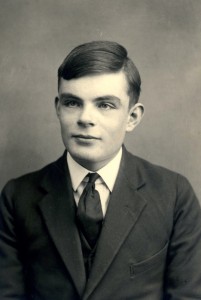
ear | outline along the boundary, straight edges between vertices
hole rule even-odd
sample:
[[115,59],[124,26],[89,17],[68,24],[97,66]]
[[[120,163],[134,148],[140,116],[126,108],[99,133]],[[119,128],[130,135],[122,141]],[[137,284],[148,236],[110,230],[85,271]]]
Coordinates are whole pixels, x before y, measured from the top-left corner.
[[59,98],[57,97],[55,97],[55,108],[57,116],[59,117],[60,113],[60,108],[59,110],[60,106],[59,103],[60,105]]
[[129,111],[127,125],[126,130],[127,132],[131,132],[140,122],[144,114],[144,108],[143,104],[139,103],[136,103],[135,105],[131,107]]

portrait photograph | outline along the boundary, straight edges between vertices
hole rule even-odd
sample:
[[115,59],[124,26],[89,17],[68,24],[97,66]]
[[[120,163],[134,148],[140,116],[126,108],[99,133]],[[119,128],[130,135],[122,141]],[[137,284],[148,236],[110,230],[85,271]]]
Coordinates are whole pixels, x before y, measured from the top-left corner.
[[131,300],[135,299],[152,300],[184,300],[201,299],[201,89],[201,1],[197,0],[45,0],[0,0],[0,145],[0,191],[0,300]]

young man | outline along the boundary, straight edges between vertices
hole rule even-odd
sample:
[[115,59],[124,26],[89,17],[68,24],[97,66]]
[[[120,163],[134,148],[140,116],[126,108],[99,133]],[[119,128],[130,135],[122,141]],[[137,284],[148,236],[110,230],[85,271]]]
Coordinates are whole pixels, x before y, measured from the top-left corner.
[[1,198],[0,235],[0,299],[71,300],[76,299],[102,300],[145,299],[149,300],[174,299],[201,299],[201,212],[199,204],[190,185],[184,177],[161,167],[154,165],[127,152],[123,145],[125,134],[133,130],[139,123],[143,115],[143,105],[138,102],[141,81],[137,68],[127,56],[127,52],[121,45],[111,42],[99,41],[85,44],[77,47],[66,58],[58,70],[58,96],[55,100],[56,113],[60,122],[62,137],[66,150],[60,159],[40,170],[11,181],[4,188]]

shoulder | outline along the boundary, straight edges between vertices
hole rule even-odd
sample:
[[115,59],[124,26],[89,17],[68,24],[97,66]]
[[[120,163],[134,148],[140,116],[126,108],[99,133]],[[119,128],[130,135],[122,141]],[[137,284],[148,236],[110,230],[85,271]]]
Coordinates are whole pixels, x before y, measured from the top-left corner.
[[9,196],[16,195],[26,194],[29,195],[33,195],[35,192],[40,191],[40,187],[41,183],[44,179],[45,178],[55,176],[60,172],[62,172],[64,159],[64,155],[57,160],[46,165],[40,169],[36,170],[36,171],[25,174],[17,178],[14,178],[8,181],[4,188],[3,187],[2,195],[5,194]]
[[11,180],[7,183],[2,191],[0,198],[0,218],[4,215],[17,216],[29,218],[30,215],[37,213],[38,209],[38,205],[42,199],[46,196],[53,187],[59,185],[59,183],[64,181],[65,167],[66,165],[65,154],[56,161],[51,163],[36,171],[32,172]]
[[167,195],[173,195],[177,196],[186,192],[192,192],[193,190],[191,185],[188,179],[183,175],[177,172],[171,170],[162,166],[152,163],[144,159],[134,155],[126,150],[124,152],[124,165],[126,172],[128,178],[129,176],[129,181],[134,181],[140,178],[141,182],[145,182],[148,189],[154,190],[159,193],[164,193]]
[[131,184],[134,185],[136,180],[142,183],[139,187],[138,191],[147,199],[148,203],[154,204],[156,209],[158,205],[163,207],[164,211],[172,211],[171,215],[175,217],[175,219],[182,215],[186,215],[190,213],[191,217],[199,219],[201,217],[201,213],[200,204],[192,187],[188,179],[184,176],[176,172],[170,170],[161,166],[151,163],[126,151],[126,159],[127,177]]
[[174,180],[177,180],[178,175],[179,176],[183,177],[184,176],[180,174],[162,166],[153,163],[149,161],[132,154],[126,150],[125,151],[125,165],[128,170],[132,173],[133,170],[142,176],[146,179],[154,179],[159,180],[167,178]]

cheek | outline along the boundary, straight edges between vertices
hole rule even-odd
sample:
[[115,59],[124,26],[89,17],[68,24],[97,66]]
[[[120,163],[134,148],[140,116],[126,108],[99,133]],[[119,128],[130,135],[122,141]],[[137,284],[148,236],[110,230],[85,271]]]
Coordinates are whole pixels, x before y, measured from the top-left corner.
[[60,120],[60,124],[63,129],[66,130],[72,126],[73,122],[74,117],[73,119],[72,116],[69,115],[69,116],[64,115],[63,117],[61,114]]
[[68,123],[60,121],[61,133],[61,134],[64,140],[65,138],[65,140],[68,139],[68,137],[70,133],[70,125],[69,127]]
[[121,143],[124,138],[126,132],[125,128],[125,124],[122,124],[120,121],[119,123],[114,125],[113,123],[114,126],[113,127],[111,123],[106,129],[105,127],[105,134],[107,135],[109,142],[110,140],[112,144],[117,143]]
[[112,133],[118,135],[122,135],[126,130],[127,123],[125,119],[125,118],[118,117],[116,118],[111,119],[108,126],[108,130]]

